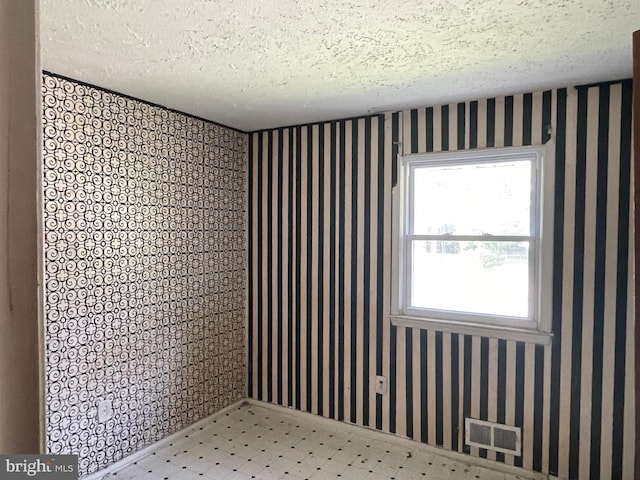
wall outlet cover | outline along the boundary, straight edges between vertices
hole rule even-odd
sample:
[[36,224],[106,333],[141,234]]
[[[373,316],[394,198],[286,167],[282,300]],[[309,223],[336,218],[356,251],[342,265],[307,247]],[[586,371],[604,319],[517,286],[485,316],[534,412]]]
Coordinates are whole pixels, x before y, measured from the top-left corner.
[[383,395],[387,393],[387,378],[384,376],[376,376],[376,393],[379,394]]
[[98,421],[101,423],[105,422],[113,417],[113,412],[112,405],[110,400],[104,400],[98,403]]

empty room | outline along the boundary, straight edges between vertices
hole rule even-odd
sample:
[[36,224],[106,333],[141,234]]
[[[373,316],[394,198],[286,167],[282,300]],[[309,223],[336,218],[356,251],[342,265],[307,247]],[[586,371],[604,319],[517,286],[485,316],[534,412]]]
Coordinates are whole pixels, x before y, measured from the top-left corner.
[[170,480],[319,479],[395,480],[640,479],[637,327],[636,225],[640,226],[634,162],[640,139],[640,3],[629,0],[430,0],[237,0],[0,0],[0,383],[0,479]]

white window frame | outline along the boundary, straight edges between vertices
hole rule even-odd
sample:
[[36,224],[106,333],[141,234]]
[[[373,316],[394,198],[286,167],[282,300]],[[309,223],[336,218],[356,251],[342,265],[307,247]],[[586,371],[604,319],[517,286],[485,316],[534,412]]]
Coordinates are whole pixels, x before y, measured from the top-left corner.
[[[393,191],[393,208],[394,238],[392,254],[393,284],[391,322],[396,325],[474,334],[546,344],[550,342],[551,318],[551,297],[553,242],[553,141],[541,146],[509,147],[438,153],[417,154],[398,156],[398,183]],[[532,160],[532,182],[536,183],[532,191],[531,221],[533,226],[532,236],[525,236],[530,243],[529,265],[530,291],[529,313],[527,318],[501,316],[416,308],[408,306],[411,265],[409,244],[412,239],[433,239],[428,235],[409,235],[412,217],[410,196],[411,192],[412,171],[416,168],[430,166],[474,164],[484,162],[491,163],[523,159]],[[496,236],[504,241],[507,236]],[[453,240],[460,240],[460,236],[454,236]],[[523,237],[513,238],[520,241]]]

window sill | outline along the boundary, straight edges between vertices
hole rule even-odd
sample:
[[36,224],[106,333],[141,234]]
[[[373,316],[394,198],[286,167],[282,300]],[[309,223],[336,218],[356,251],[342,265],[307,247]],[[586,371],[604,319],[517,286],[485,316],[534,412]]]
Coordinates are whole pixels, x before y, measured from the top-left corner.
[[489,325],[474,323],[452,321],[409,316],[405,315],[390,315],[392,325],[397,326],[471,335],[517,341],[542,345],[550,345],[553,337],[552,333],[508,327]]

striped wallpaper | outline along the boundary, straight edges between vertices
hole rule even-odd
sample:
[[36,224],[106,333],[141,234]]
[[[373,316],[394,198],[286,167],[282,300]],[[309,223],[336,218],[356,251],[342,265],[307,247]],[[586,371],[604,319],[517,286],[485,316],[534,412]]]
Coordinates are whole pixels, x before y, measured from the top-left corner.
[[[631,108],[631,81],[555,90],[256,132],[249,138],[249,397],[404,436],[436,446],[567,478],[633,478],[634,439],[632,278],[630,228]],[[550,346],[462,334],[392,326],[389,320],[391,281],[391,197],[396,178],[396,154],[539,144],[554,136],[556,145],[552,320],[554,339]],[[523,427],[523,455],[519,457],[464,446],[464,418],[469,416]],[[390,390],[384,395],[375,394],[375,375],[387,376]]]

